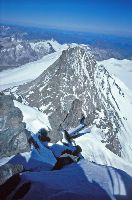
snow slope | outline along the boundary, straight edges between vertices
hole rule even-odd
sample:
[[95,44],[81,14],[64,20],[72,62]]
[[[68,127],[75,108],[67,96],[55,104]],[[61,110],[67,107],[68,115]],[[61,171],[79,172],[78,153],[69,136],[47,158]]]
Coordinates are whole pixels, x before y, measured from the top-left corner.
[[[114,117],[112,120],[113,114],[116,110],[116,116],[120,116],[117,118],[120,128],[120,130],[117,135],[121,145],[121,157],[125,160],[131,163],[132,163],[132,147],[131,149],[132,143],[132,125],[131,121],[132,109],[132,92],[127,87],[119,78],[111,76],[111,74],[102,66],[98,66],[98,71],[96,75],[96,87],[98,88],[98,92],[102,101],[109,112],[111,112],[110,116],[110,120],[113,124],[114,127]],[[97,123],[101,118],[101,121],[104,117],[104,113],[103,112],[101,117],[100,115],[96,121]],[[107,128],[105,131],[107,137],[108,132]],[[108,105],[109,101],[111,103]]]
[[[66,166],[60,170],[51,170],[51,164],[52,158],[48,151],[50,150],[41,145],[40,156],[36,157],[31,153],[24,153],[20,155],[17,155],[8,162],[13,164],[22,163],[26,171],[20,174],[21,180],[19,184],[14,189],[14,191],[9,194],[9,199],[15,199],[15,193],[18,192],[22,185],[26,183],[30,183],[30,186],[28,190],[22,190],[21,193],[25,198],[21,198],[25,200],[31,199],[56,200],[75,200],[73,199],[82,200],[100,200],[98,199],[105,200],[115,200],[119,199],[130,200],[132,193],[131,189],[132,179],[128,174],[121,170],[106,166],[102,166],[91,162],[86,159],[81,159],[78,163],[74,163]],[[45,155],[43,157],[43,161],[47,158],[46,162],[43,162],[42,161],[42,150]]]
[[86,200],[90,199],[99,200],[99,199],[104,200],[113,199],[111,200],[116,200],[116,197],[124,196],[128,195],[129,196],[123,199],[128,199],[130,200],[131,196],[131,186],[128,184],[126,189],[126,182],[131,184],[131,180],[129,176],[121,171],[108,167],[95,165],[95,164],[83,160],[78,164],[73,164],[68,166],[61,170],[57,171],[45,171],[41,172],[27,173],[22,175],[23,182],[28,181],[33,182],[30,190],[27,194],[24,199],[33,199],[33,198],[37,199],[39,193],[40,194],[39,199],[54,200],[68,200],[66,199],[75,200],[73,199],[82,200],[80,199]]
[[76,139],[76,144],[80,145],[82,149],[82,154],[85,160],[94,162],[101,165],[111,166],[115,168],[120,169],[126,172],[131,176],[132,176],[132,165],[125,161],[123,159],[116,155],[105,147],[105,143],[104,145],[97,137],[95,133],[96,131],[94,127],[92,131],[93,132],[84,135]]
[[[111,166],[125,171],[130,175],[132,175],[132,164],[130,164],[126,161],[116,155],[106,148],[104,144],[100,141],[98,130],[94,127],[93,126],[91,133],[86,134],[80,137],[75,140],[77,144],[81,146],[82,150],[82,154],[86,160],[95,162],[95,163],[103,165]],[[34,133],[37,133],[40,128],[44,127],[48,129],[51,128],[47,115],[39,111],[35,108],[29,107],[31,106],[23,105],[23,104],[16,101],[14,101],[16,107],[18,107],[22,112],[24,117],[23,120],[26,124],[26,128]],[[58,144],[59,148],[57,147],[60,152],[62,149],[62,145],[59,141],[57,144]],[[52,145],[54,146],[50,148],[54,151],[54,147],[55,149],[57,145]]]
[[132,90],[132,62],[131,60],[123,59],[125,60],[120,60],[113,58],[110,59],[101,61],[100,61],[97,63],[104,65],[105,68],[112,74],[124,82],[128,88]]
[[27,105],[25,105],[14,100],[14,102],[15,106],[19,108],[22,112],[23,114],[23,118],[24,116],[23,120],[26,124],[26,128],[30,131],[34,133],[36,133],[40,128],[44,127],[48,129],[52,129],[51,128],[47,115],[39,111],[35,108],[33,108]]

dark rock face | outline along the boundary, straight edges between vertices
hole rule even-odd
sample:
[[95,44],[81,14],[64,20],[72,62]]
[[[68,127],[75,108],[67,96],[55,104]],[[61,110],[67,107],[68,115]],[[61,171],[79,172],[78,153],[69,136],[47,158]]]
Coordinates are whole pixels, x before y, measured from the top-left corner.
[[63,128],[67,130],[67,125],[68,127],[71,126],[73,127],[78,125],[78,119],[79,119],[81,118],[83,114],[82,107],[83,101],[82,103],[79,99],[75,99],[75,101],[74,99],[71,105],[71,107],[68,113],[62,123],[61,126],[63,126]]
[[29,151],[30,149],[30,147],[28,143],[28,138],[30,135],[30,133],[26,130],[25,125],[26,124],[22,122],[23,118],[22,112],[17,108],[14,105],[12,98],[9,96],[0,94],[0,157],[9,156],[19,153]]

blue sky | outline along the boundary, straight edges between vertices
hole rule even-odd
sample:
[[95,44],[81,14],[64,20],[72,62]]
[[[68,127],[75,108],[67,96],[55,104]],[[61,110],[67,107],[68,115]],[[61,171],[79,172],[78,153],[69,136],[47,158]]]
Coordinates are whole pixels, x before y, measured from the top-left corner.
[[132,36],[132,0],[0,0],[0,5],[1,3],[0,10],[0,18],[1,22],[6,23],[25,25],[40,27],[49,27],[61,29],[66,30],[73,30],[91,32],[108,33],[112,34],[121,35]]

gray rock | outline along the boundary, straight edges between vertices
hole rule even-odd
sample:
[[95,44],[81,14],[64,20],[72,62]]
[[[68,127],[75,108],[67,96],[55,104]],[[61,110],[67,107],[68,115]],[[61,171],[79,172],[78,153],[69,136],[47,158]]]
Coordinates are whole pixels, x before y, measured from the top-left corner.
[[26,126],[25,123],[22,122],[23,118],[22,112],[17,108],[15,107],[12,99],[11,96],[4,95],[0,94],[0,157],[9,156],[22,152],[25,152],[30,150],[30,147],[28,143],[28,137],[30,137],[30,133],[26,130]]
[[24,168],[23,169],[23,165],[19,164],[14,165],[9,163],[4,164],[6,165],[0,166],[0,185],[4,184],[10,177],[18,173],[22,172]]

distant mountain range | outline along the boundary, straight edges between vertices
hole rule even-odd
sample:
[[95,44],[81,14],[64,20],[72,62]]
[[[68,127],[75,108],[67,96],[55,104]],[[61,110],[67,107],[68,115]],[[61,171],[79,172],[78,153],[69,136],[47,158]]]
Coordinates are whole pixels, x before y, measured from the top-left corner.
[[91,33],[77,33],[64,31],[43,29],[33,28],[29,28],[17,26],[0,25],[0,70],[3,70],[9,68],[20,66],[26,63],[37,60],[50,53],[54,52],[55,50],[51,43],[44,40],[50,40],[53,38],[62,44],[67,43],[75,42],[80,44],[81,43],[89,45],[91,49],[92,53],[95,57],[95,59],[100,61],[110,58],[125,59],[123,58],[131,59],[132,55],[132,44],[129,39],[125,38],[110,36]]

